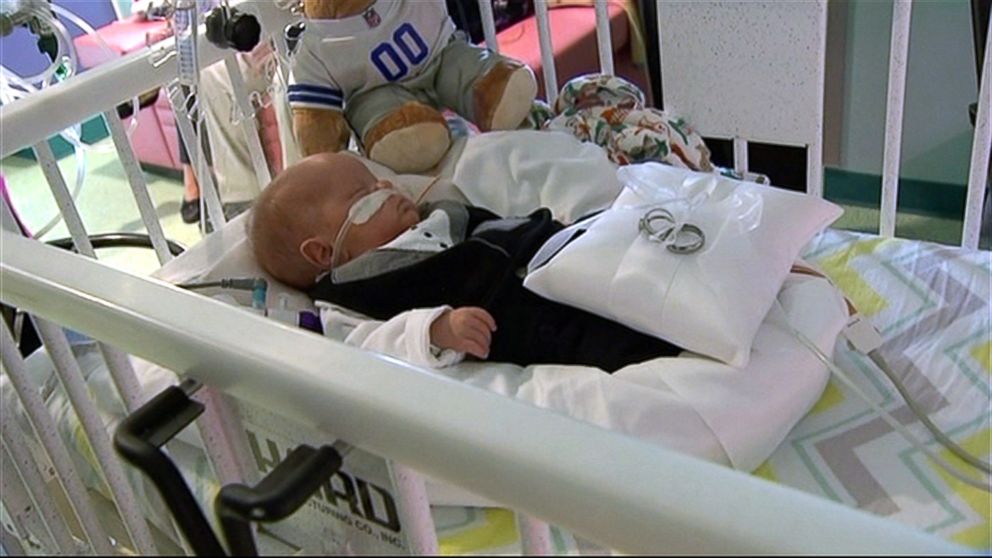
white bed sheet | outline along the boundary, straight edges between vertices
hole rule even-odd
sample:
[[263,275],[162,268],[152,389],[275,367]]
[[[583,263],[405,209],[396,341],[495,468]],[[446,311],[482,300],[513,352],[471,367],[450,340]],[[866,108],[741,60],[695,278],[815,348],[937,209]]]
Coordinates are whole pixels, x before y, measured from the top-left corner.
[[[495,363],[468,363],[427,373],[449,377],[652,443],[746,471],[751,471],[765,460],[818,399],[829,377],[826,369],[787,332],[786,319],[829,353],[847,316],[840,294],[825,280],[793,274],[778,295],[781,306],[770,313],[755,339],[751,364],[741,369],[687,353],[675,358],[661,358],[624,368],[611,375],[590,367],[549,365],[519,366]],[[582,144],[567,134],[524,135],[521,143],[509,141],[510,133],[474,135],[456,150],[463,158],[448,160],[439,167],[442,180],[432,188],[429,197],[469,200],[508,215],[530,210],[535,203],[550,207],[564,219],[609,205],[619,188],[613,166],[598,147]],[[291,309],[312,307],[310,299],[265,275],[254,262],[245,238],[245,216],[240,216],[159,270],[154,276],[172,283],[228,277],[266,276],[270,283],[268,306],[276,306],[282,298]],[[110,428],[124,415],[105,369],[91,374],[89,384]],[[493,505],[490,501],[444,483],[428,480],[431,503],[445,505]],[[149,362],[132,359],[140,381],[148,397],[177,382],[175,374]],[[417,195],[433,180],[422,176],[397,176],[370,163],[375,173],[388,177]],[[509,161],[502,174],[491,171],[467,172],[483,166],[478,159]],[[568,189],[559,190],[563,176],[559,159],[569,152],[585,155],[568,159]],[[196,429],[187,429],[178,437],[189,446],[203,447]],[[510,196],[489,192],[507,179],[518,189]],[[247,293],[227,292],[246,306],[251,300]],[[59,416],[74,422],[65,402],[59,404]],[[446,178],[455,175],[462,177],[457,189]],[[63,433],[79,432],[77,426],[65,426]],[[51,384],[51,378],[38,378],[39,385]]]
[[[847,316],[840,294],[826,280],[792,275],[778,296],[783,308],[771,311],[754,342],[754,363],[742,369],[686,353],[677,358],[662,358],[624,368],[611,376],[591,367],[546,365],[522,367],[507,364],[470,363],[431,372],[503,394],[654,443],[750,472],[762,463],[818,398],[827,380],[827,370],[786,331],[786,319],[830,353]],[[482,205],[502,214],[520,214],[542,205],[550,208],[565,220],[608,206],[621,188],[615,174],[615,168],[601,149],[562,133],[503,132],[469,137],[440,168],[441,181],[431,190],[429,198],[454,198]],[[254,262],[247,244],[242,215],[154,275],[169,282],[264,275],[270,282],[268,306],[279,306],[281,297],[292,309],[311,308],[313,303],[304,295],[271,279]],[[368,164],[375,174],[386,176],[416,196],[432,181],[429,177],[394,174],[373,164]],[[472,503],[475,498],[443,498],[445,502]],[[247,306],[248,293],[231,293]],[[453,187],[451,175],[459,180]]]

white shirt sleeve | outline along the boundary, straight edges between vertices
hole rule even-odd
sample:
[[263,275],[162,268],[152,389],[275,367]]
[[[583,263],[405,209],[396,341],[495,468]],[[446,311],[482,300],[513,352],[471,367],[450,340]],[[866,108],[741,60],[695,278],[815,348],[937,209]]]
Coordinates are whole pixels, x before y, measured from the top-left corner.
[[344,103],[344,96],[342,88],[335,82],[326,66],[322,63],[315,48],[320,44],[303,39],[298,46],[298,50],[293,56],[291,74],[287,91],[289,103],[292,108],[309,108],[342,111]]
[[466,353],[433,347],[430,342],[430,327],[436,318],[452,308],[446,306],[406,311],[384,322],[357,315],[341,307],[319,301],[315,303],[319,309],[325,336],[341,340],[350,345],[396,357],[415,365],[433,368],[440,368],[460,363],[464,358]]

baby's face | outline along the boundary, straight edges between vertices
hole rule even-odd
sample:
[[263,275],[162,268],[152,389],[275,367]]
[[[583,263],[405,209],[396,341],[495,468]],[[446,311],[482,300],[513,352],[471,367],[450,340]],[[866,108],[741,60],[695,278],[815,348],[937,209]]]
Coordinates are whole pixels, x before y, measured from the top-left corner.
[[419,212],[414,202],[404,194],[394,189],[389,181],[377,179],[359,160],[349,157],[342,157],[335,160],[336,164],[328,168],[328,179],[333,180],[333,189],[322,213],[327,217],[321,221],[320,236],[333,242],[347,219],[349,210],[367,196],[373,192],[385,190],[391,193],[368,220],[362,223],[353,223],[346,232],[342,242],[339,265],[389,242],[420,221]]

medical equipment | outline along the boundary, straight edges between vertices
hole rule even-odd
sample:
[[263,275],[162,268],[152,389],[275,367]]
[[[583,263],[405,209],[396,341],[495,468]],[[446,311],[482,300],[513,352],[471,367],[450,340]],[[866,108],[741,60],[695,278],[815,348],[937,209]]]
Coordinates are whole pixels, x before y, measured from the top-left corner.
[[267,287],[267,281],[263,278],[245,278],[243,279],[224,279],[219,281],[215,281],[191,283],[185,283],[177,285],[181,288],[192,290],[196,290],[210,288],[233,289],[246,290],[252,292],[252,308],[258,310],[264,310],[265,306]]
[[401,194],[391,187],[379,188],[377,184],[372,191],[362,197],[349,207],[346,218],[336,236],[333,248],[330,276],[332,282],[339,282],[336,272],[345,255],[344,244],[348,233],[352,226],[361,225],[368,222],[382,207],[389,198]]
[[231,9],[226,0],[222,5],[215,8],[208,14],[205,20],[206,36],[212,43],[223,48],[232,48],[241,52],[249,52],[256,47],[259,42],[261,30],[257,20],[253,15],[242,12],[235,8]]
[[[921,466],[913,450],[890,449],[891,439],[877,438],[879,427],[835,389],[770,461],[765,475],[794,486],[806,478],[819,498],[798,494],[630,440],[417,371],[250,317],[238,311],[162,285],[124,277],[94,263],[5,235],[3,263],[4,300],[77,327],[225,389],[229,394],[269,404],[301,425],[343,432],[344,438],[488,494],[587,535],[602,545],[632,551],[767,552],[943,552],[960,551],[920,532],[943,522],[930,530],[948,539],[988,525],[980,510],[967,507],[972,494]],[[870,300],[893,353],[910,349],[906,358],[939,375],[929,381],[947,402],[939,418],[955,425],[952,437],[982,437],[981,417],[958,415],[975,409],[967,397],[982,399],[983,371],[971,347],[982,346],[983,322],[966,318],[989,307],[978,280],[987,279],[987,262],[974,252],[828,231],[815,241],[808,254],[832,264],[831,274],[848,280],[847,287]],[[78,107],[47,90],[4,108],[5,138],[18,138],[4,150],[32,144],[91,113],[110,108],[115,100],[93,94],[93,78],[73,77]],[[32,491],[30,460],[13,459],[17,437],[4,416],[4,466],[27,463],[4,492],[4,507],[15,507],[17,533],[37,533],[46,548],[78,552],[53,507],[14,505],[17,494],[30,504],[48,493]],[[121,60],[140,79],[112,81],[113,70],[98,75],[120,86],[115,94],[129,96],[173,76]],[[75,111],[39,120],[39,111],[22,113],[37,102],[60,99]],[[987,85],[979,107],[978,161],[987,163]],[[884,511],[896,520],[880,520],[831,505],[827,498]],[[941,517],[900,528],[916,500]],[[907,323],[941,341],[937,348],[914,349]],[[665,61],[690,60],[677,54],[677,43],[666,43]],[[749,503],[744,513],[728,513],[726,499]],[[911,263],[924,260],[941,273],[931,278]],[[879,400],[886,394],[867,374],[861,379]],[[231,466],[218,459],[222,484],[229,484]],[[662,27],[674,34],[686,29],[715,41],[694,26]],[[209,452],[226,442],[222,435],[212,435],[206,445]],[[672,84],[672,94],[699,73],[672,74],[686,77]],[[940,372],[956,372],[960,382],[940,384]],[[335,366],[317,366],[312,357],[332,355]],[[910,492],[899,492],[900,481],[922,479]],[[672,5],[664,17],[692,10],[690,5]],[[57,469],[59,479],[72,486],[70,467]],[[467,418],[438,400],[472,410]],[[819,5],[805,3],[773,8],[802,10]],[[790,455],[810,468],[786,468]],[[4,367],[11,372],[17,359],[5,353]],[[540,541],[542,528],[519,530]],[[205,414],[224,408],[212,399]],[[815,32],[795,34],[799,40],[821,36]],[[853,463],[859,473],[846,478],[843,473]],[[755,98],[735,88],[734,94],[745,101]],[[85,490],[68,492],[89,502]],[[851,437],[873,441],[857,447]],[[750,25],[740,25],[738,35],[747,35]],[[263,350],[281,344],[281,352]],[[878,281],[886,273],[898,278]],[[864,484],[848,486],[854,477]]]
[[[23,77],[0,65],[0,101],[6,104],[53,84],[52,80],[63,81],[78,73],[78,63],[72,37],[56,16],[64,17],[94,37],[108,59],[115,56],[104,40],[90,25],[67,8],[41,0],[19,0],[3,3],[0,19],[0,36],[7,35],[18,25],[27,25],[39,38],[38,48],[51,59],[51,64],[42,72],[33,76]],[[81,126],[75,124],[59,133],[71,144],[76,157],[76,179],[71,198],[76,199],[81,193],[87,173],[86,151],[91,148],[81,142]],[[63,220],[59,213],[33,233],[36,238],[42,238]],[[135,115],[139,106],[138,97],[130,99],[130,115]],[[125,134],[129,137],[137,125],[137,121],[133,117]],[[118,107],[118,113],[125,112],[123,104]]]
[[893,382],[900,394],[919,419],[934,435],[937,441],[968,464],[986,475],[984,482],[965,476],[955,467],[928,449],[888,412],[878,405],[856,385],[842,369],[838,366],[811,341],[801,333],[792,328],[793,334],[830,369],[831,373],[874,409],[876,413],[896,430],[914,446],[954,477],[964,483],[992,494],[992,478],[988,478],[991,466],[963,449],[930,421],[925,412],[921,411],[912,396],[908,395],[901,381],[896,378],[877,350],[881,343],[881,337],[875,329],[862,318],[856,316],[844,332],[845,339],[861,353],[870,357],[880,370]]

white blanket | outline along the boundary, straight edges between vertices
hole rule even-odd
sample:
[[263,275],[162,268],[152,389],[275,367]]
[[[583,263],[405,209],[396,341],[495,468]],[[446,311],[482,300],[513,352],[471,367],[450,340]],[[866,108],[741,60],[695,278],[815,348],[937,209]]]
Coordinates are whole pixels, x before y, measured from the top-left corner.
[[[829,377],[825,368],[787,332],[786,319],[829,354],[846,319],[845,304],[837,291],[823,279],[794,275],[787,280],[778,297],[781,307],[775,306],[759,329],[748,366],[740,369],[687,353],[675,358],[661,358],[626,367],[611,375],[590,367],[539,365],[523,368],[509,364],[470,363],[428,372],[453,378],[650,442],[749,472],[760,465],[818,399]],[[543,203],[565,219],[608,206],[619,190],[614,167],[598,147],[579,143],[569,135],[525,132],[504,132],[470,137],[455,164],[449,164],[461,194],[470,201],[504,214],[521,214]],[[240,217],[162,268],[155,276],[172,282],[263,275],[249,253]],[[432,503],[480,504],[480,500],[456,488],[431,485]],[[296,308],[310,305],[302,294],[272,282],[268,304],[275,307],[280,293]],[[144,381],[165,382],[170,375],[149,364],[138,364]],[[420,177],[392,177],[418,194],[431,180]],[[569,440],[549,440],[549,452],[559,443],[577,443]]]

